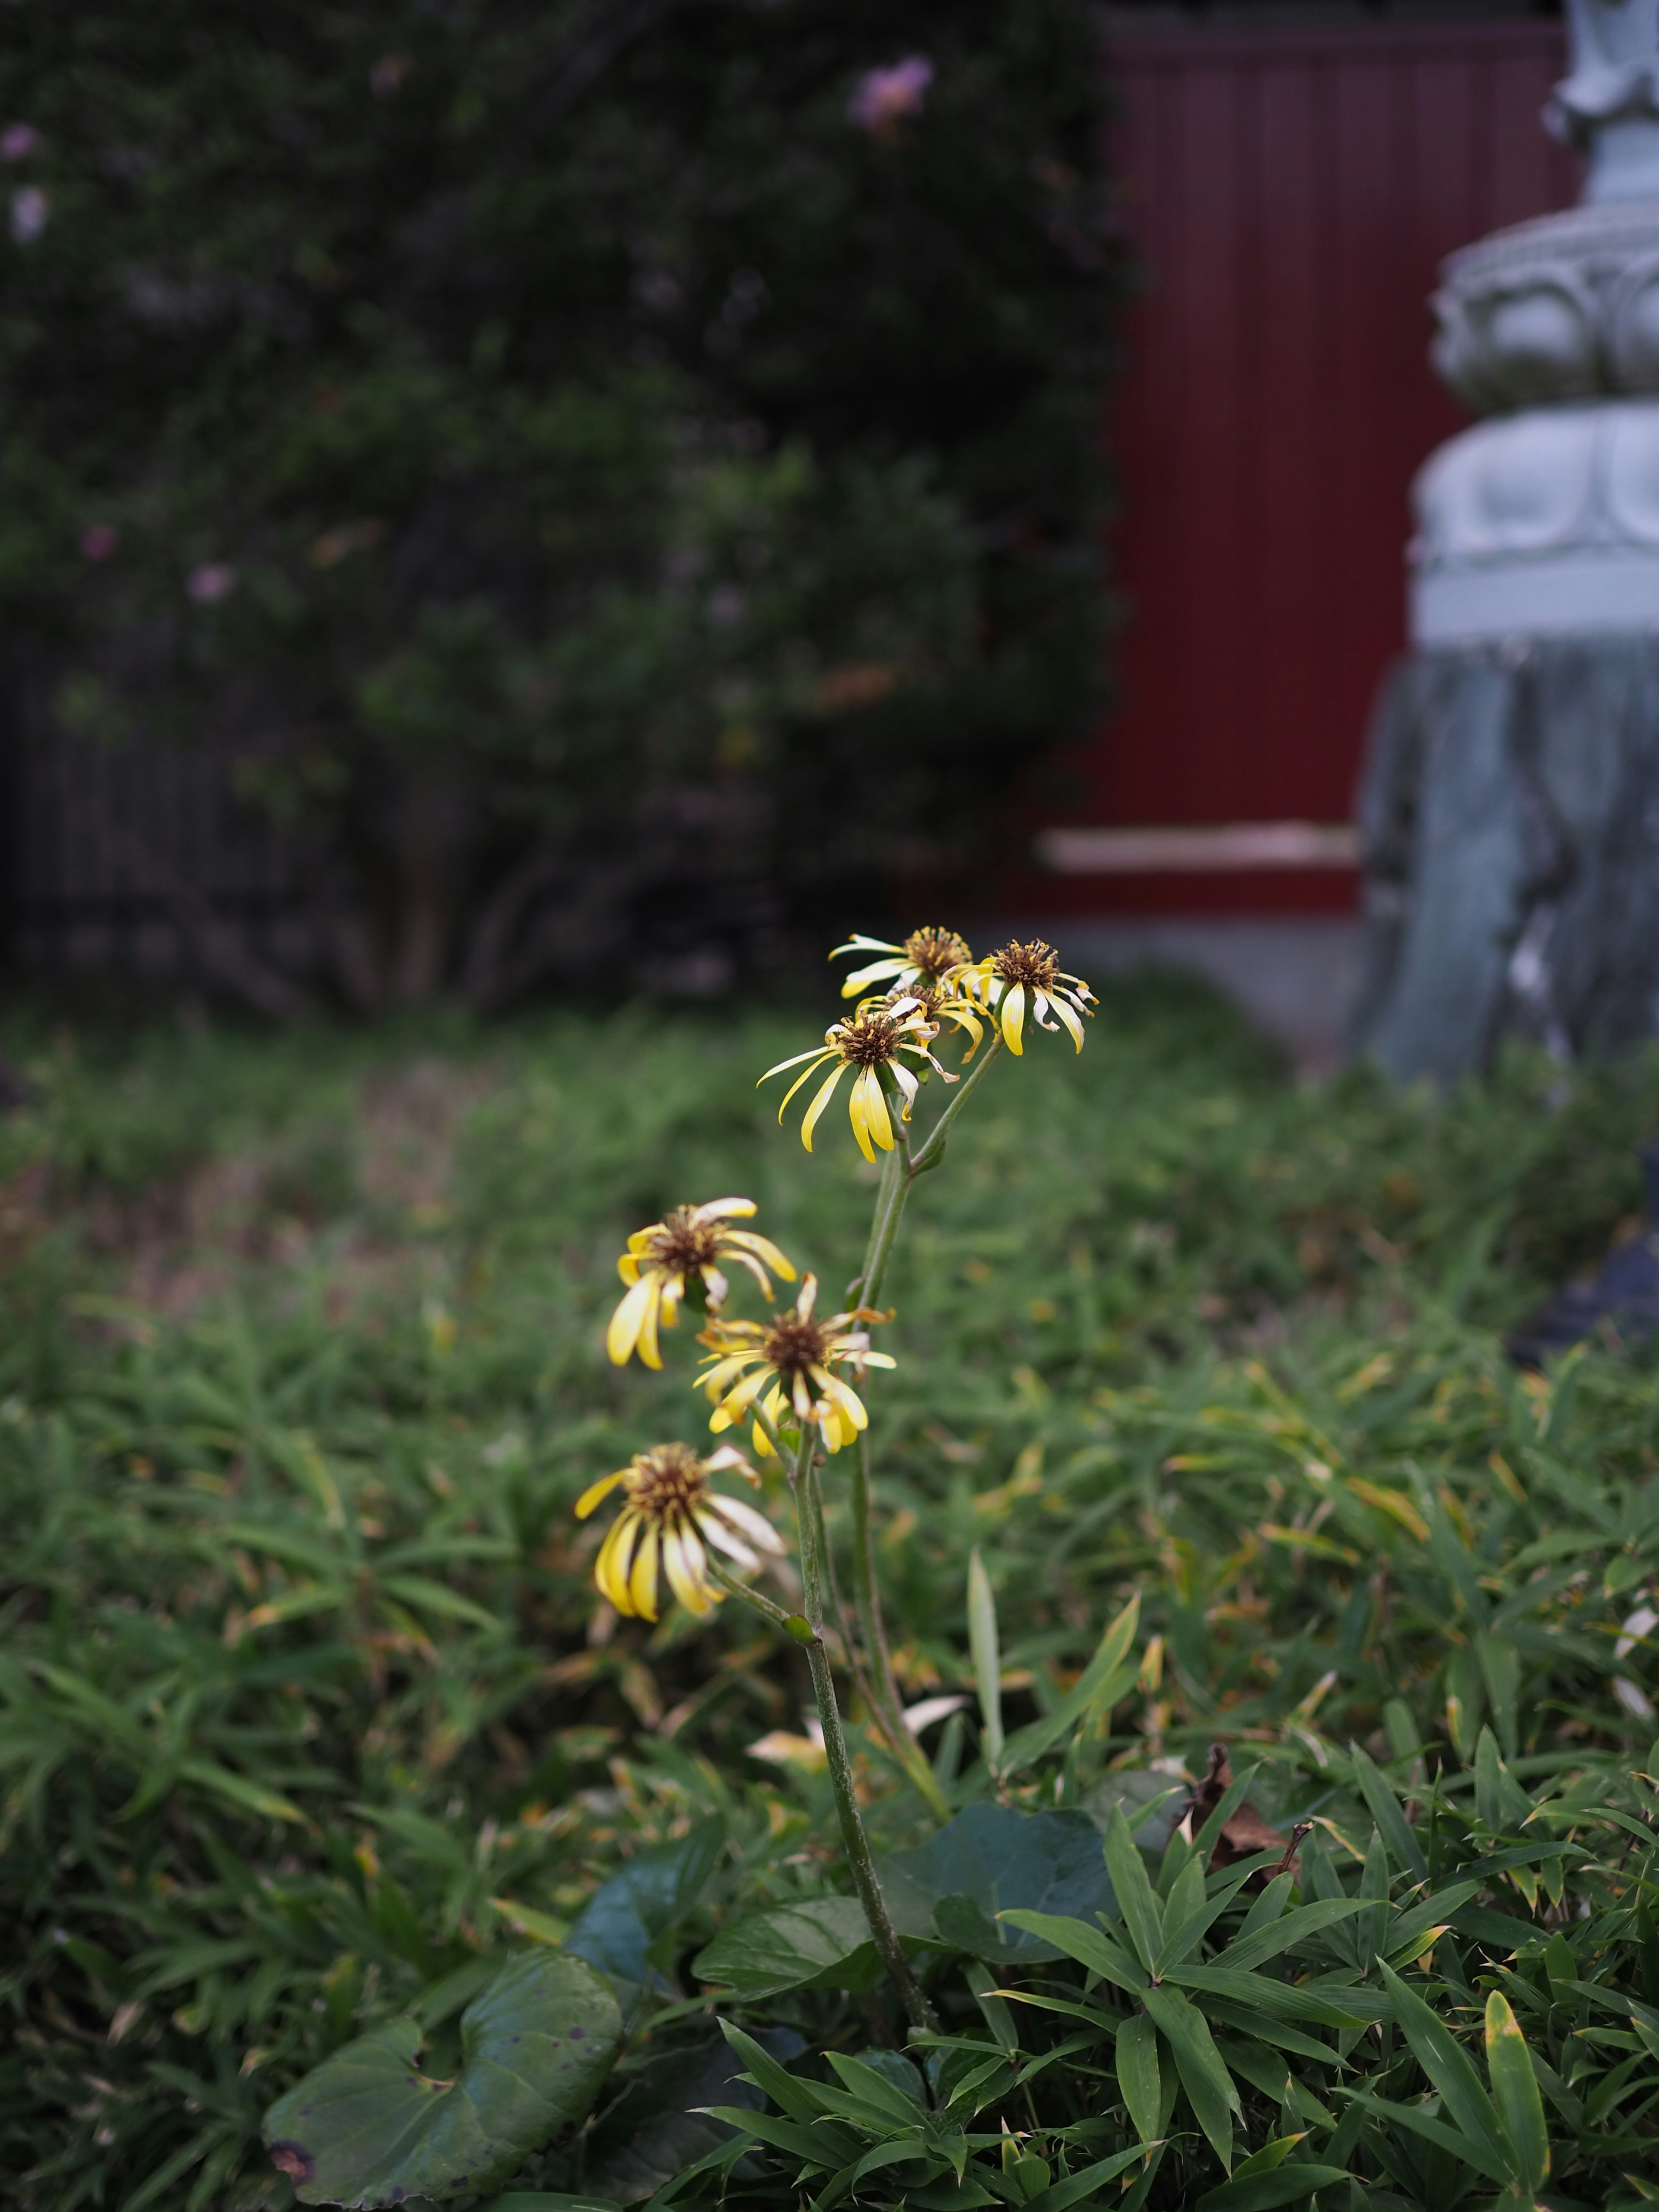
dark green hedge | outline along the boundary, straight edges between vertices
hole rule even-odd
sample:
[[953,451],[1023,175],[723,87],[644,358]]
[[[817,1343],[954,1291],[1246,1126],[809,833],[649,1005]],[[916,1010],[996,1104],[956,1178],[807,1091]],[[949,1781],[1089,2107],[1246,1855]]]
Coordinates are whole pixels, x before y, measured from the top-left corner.
[[961,865],[1012,775],[1091,713],[1103,672],[1099,425],[1115,264],[1097,160],[1102,88],[1091,12],[1077,0],[402,0],[402,4],[66,0],[4,14],[0,186],[11,195],[0,306],[0,604],[52,715],[85,738],[206,744],[233,759],[240,789],[303,830],[342,948],[337,981],[364,1000],[462,983],[486,1003],[574,958],[605,959],[688,911],[744,943],[891,864]]

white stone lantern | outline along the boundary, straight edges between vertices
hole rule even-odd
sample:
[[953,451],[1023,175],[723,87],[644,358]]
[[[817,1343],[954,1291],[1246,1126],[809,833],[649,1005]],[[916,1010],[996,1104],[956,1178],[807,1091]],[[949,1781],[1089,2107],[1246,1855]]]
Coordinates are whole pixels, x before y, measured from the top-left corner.
[[1659,0],[1568,0],[1572,62],[1547,118],[1588,160],[1584,197],[1575,210],[1504,229],[1449,258],[1437,298],[1436,367],[1480,421],[1435,453],[1418,476],[1410,592],[1411,649],[1391,672],[1378,704],[1357,811],[1365,893],[1366,975],[1354,1018],[1354,1043],[1397,1075],[1451,1081],[1486,1064],[1504,1034],[1527,1033],[1562,1058],[1659,1034]]

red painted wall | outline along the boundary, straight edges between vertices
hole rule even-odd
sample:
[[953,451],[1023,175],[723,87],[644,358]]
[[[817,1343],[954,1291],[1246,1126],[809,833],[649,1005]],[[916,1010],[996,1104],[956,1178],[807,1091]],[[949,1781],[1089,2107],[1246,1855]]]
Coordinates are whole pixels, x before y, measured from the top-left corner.
[[[1376,684],[1403,640],[1403,560],[1411,476],[1427,453],[1465,420],[1428,368],[1426,302],[1443,256],[1494,228],[1571,203],[1578,167],[1541,129],[1540,110],[1565,61],[1559,23],[1442,21],[1328,28],[1120,33],[1111,42],[1115,170],[1146,289],[1129,317],[1127,374],[1112,415],[1122,503],[1113,564],[1127,617],[1117,648],[1121,699],[1081,760],[1073,799],[1046,817],[1115,825],[1347,817]],[[1326,907],[1352,903],[1352,879],[1332,877],[1025,882],[1026,895],[1073,911]]]

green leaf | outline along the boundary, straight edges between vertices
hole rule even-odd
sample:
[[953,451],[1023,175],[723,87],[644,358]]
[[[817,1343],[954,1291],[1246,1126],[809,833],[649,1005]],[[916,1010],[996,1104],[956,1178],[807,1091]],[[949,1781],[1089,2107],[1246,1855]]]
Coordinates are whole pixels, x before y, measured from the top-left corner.
[[1231,1971],[1224,1966],[1172,1967],[1165,1978],[1168,1982],[1261,2009],[1273,2017],[1308,2021],[1331,2027],[1360,2027],[1387,2014],[1386,2001],[1370,1992],[1343,1985],[1286,1984],[1264,1974]]
[[[589,1897],[564,1939],[564,1948],[623,1984],[667,1990],[667,1980],[650,1954],[696,1907],[708,1890],[726,1846],[726,1826],[717,1814],[696,1823],[681,1838],[641,1851]],[[541,1932],[527,1922],[532,1934]]]
[[1500,2176],[1514,2176],[1498,2118],[1470,2059],[1431,2009],[1386,1963],[1379,1969],[1394,2002],[1395,2017],[1419,2062],[1462,2134],[1477,2146],[1483,2159],[1497,2165]]
[[1291,2203],[1319,2189],[1335,2186],[1348,2179],[1346,2169],[1309,2161],[1277,2166],[1274,2169],[1237,2177],[1197,2198],[1194,2212],[1271,2212],[1273,2208]]
[[1103,1931],[1074,1918],[1015,1909],[1000,1917],[1033,1934],[1103,1978],[1127,1990],[1137,1993],[1146,1988],[1148,1977],[1126,1951]]
[[1355,1779],[1395,1864],[1413,1874],[1419,1881],[1427,1878],[1427,1863],[1395,1794],[1378,1768],[1360,1747],[1350,1745],[1350,1754]]
[[1500,2126],[1511,2154],[1514,2170],[1529,2190],[1535,2193],[1550,2172],[1550,2156],[1540,2093],[1526,2040],[1505,1996],[1494,1989],[1487,1997],[1485,2017],[1485,2039],[1488,2071]]
[[[664,2186],[672,2177],[730,2139],[729,2125],[709,2116],[708,2107],[761,2109],[764,2093],[743,2077],[744,2058],[716,2033],[693,2045],[649,2054],[616,2102],[611,2104],[591,2136],[582,2174],[596,2191],[632,2203]],[[793,2031],[774,2029],[760,2032],[767,2052],[779,2060],[794,2056],[805,2045]]]
[[1164,1985],[1147,1989],[1141,2001],[1171,2047],[1183,2086],[1200,2124],[1225,2168],[1231,2165],[1232,2145],[1231,2114],[1243,2115],[1237,2092],[1200,2011],[1177,1990]]
[[729,2046],[737,2052],[755,2083],[782,2112],[793,2118],[809,2123],[817,2118],[823,2109],[811,2086],[790,2075],[783,2064],[757,2040],[728,2021],[720,2021],[721,2033]]
[[968,1580],[968,1621],[969,1645],[981,1711],[986,1760],[994,1771],[997,1769],[1004,1742],[1001,1717],[1000,1667],[994,1597],[977,1547],[970,1553]]
[[1141,2146],[1134,2146],[1057,2181],[1026,2202],[1026,2212],[1066,2212],[1118,2178],[1126,2169],[1145,2154]]
[[1157,2033],[1152,2020],[1145,2013],[1133,2015],[1119,2027],[1115,2047],[1115,2074],[1127,2110],[1143,2145],[1150,2145],[1160,2134],[1161,2086]]
[[1000,1924],[996,1916],[1012,1908],[1085,1917],[1115,1908],[1096,1827],[1085,1814],[1074,1811],[1024,1813],[1012,1808],[982,1803],[969,1806],[921,1845],[884,1856],[878,1869],[893,1923],[902,1936],[933,1936],[999,1965],[1040,1961],[1063,1954],[1014,1923]]
[[1162,1907],[1121,1808],[1115,1809],[1106,1832],[1104,1856],[1123,1923],[1142,1966],[1151,1973],[1161,1949],[1164,1936]]
[[1244,1972],[1294,1948],[1306,1937],[1367,1909],[1369,1901],[1362,1898],[1320,1899],[1285,1914],[1273,1923],[1252,1932],[1241,1934],[1215,1961],[1219,1967]]
[[266,2114],[262,2134],[275,2164],[294,2181],[300,2203],[368,2207],[497,2186],[512,2175],[528,2153],[586,2112],[611,2065],[622,2032],[620,2013],[610,1987],[585,1961],[542,1949],[515,1959],[461,2015],[462,2070],[451,2082],[429,2080],[416,2069],[422,2031],[412,2019],[397,2021],[344,2047],[276,2102]]
[[1357,2090],[1348,2093],[1365,2109],[1380,2112],[1437,2146],[1457,2161],[1472,2166],[1487,2179],[1502,2186],[1513,2179],[1501,2157],[1486,2153],[1462,2132],[1419,2106],[1401,2104]]
[[862,1910],[855,1898],[824,1896],[775,1907],[744,1917],[725,1929],[692,1960],[691,1971],[700,1981],[731,1989],[750,2000],[805,1987],[869,1990],[879,1978],[880,1966]]
[[1139,1593],[1109,1626],[1084,1673],[1051,1711],[1007,1737],[995,1765],[1005,1778],[1023,1770],[1074,1727],[1085,1724],[1097,1712],[1111,1709],[1135,1678],[1135,1664],[1127,1656],[1139,1624]]

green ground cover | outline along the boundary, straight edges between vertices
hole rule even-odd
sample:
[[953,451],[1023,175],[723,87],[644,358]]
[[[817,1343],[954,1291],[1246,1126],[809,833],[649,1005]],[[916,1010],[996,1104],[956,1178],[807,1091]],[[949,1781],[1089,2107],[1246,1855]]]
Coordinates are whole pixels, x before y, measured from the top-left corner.
[[[841,1128],[807,1160],[753,1079],[816,1034],[811,1012],[704,1019],[629,1010],[494,1030],[285,1036],[15,1030],[35,1103],[0,1127],[1,1759],[4,1770],[0,2172],[21,2206],[282,2206],[292,2198],[257,2141],[265,2106],[336,2047],[412,2007],[440,2044],[507,1950],[579,1935],[632,1995],[623,2099],[526,2185],[634,2203],[720,2140],[710,2122],[664,2136],[664,2108],[761,2100],[714,2069],[694,1955],[753,1909],[842,1887],[826,1782],[803,1745],[805,1673],[750,1616],[619,1625],[596,1607],[575,1496],[642,1444],[702,1431],[686,1342],[666,1382],[604,1359],[620,1237],[677,1201],[743,1190],[763,1227],[835,1286],[857,1267],[872,1181]],[[1659,1058],[1574,1075],[1516,1058],[1489,1087],[1442,1103],[1358,1076],[1302,1087],[1196,988],[1146,982],[1110,991],[1081,1059],[1052,1039],[993,1073],[943,1172],[921,1185],[890,1295],[896,1371],[876,1380],[883,1576],[910,1696],[968,1691],[967,1559],[979,1547],[995,1589],[1009,1729],[1057,1709],[1110,1622],[1139,1594],[1138,1674],[1066,1760],[1000,1793],[1012,1805],[1141,1804],[1224,1739],[1268,1819],[1323,1818],[1303,1853],[1304,1891],[1371,1876],[1375,1774],[1430,1804],[1426,1834],[1558,1838],[1540,1893],[1525,1838],[1429,1960],[1392,1954],[1456,2010],[1488,1945],[1541,2056],[1563,2204],[1638,2203],[1651,2167],[1650,2029],[1567,2002],[1601,1972],[1659,2004],[1659,1958],[1639,1884],[1572,1856],[1583,1807],[1613,1803],[1643,1835],[1659,1666],[1632,1618],[1651,1589],[1659,1542],[1653,1361],[1613,1341],[1534,1378],[1505,1363],[1500,1331],[1638,1214],[1637,1146],[1659,1127]],[[1118,2106],[1079,2057],[1077,2109],[1007,2095],[1028,2148],[982,2163],[1006,2201],[1095,2202],[1051,2175]],[[776,2054],[880,2045],[882,1996],[830,1984],[759,1993],[744,2022]],[[872,1737],[856,1736],[878,1848],[916,1847],[933,1825]],[[1425,2136],[1364,2202],[1448,2205],[1480,2178]],[[978,1707],[925,1737],[946,1788],[973,1798]],[[734,2202],[793,2204],[794,2163],[774,2144],[727,2177]],[[1199,2122],[1145,2202],[1176,2205],[1213,2183]],[[1013,2033],[982,1966],[960,1994],[994,2054]],[[605,1938],[586,1900],[629,1867],[639,1894]],[[1237,2212],[1298,2192],[1234,2181]],[[906,2202],[974,2203],[946,2183],[916,2183]]]

